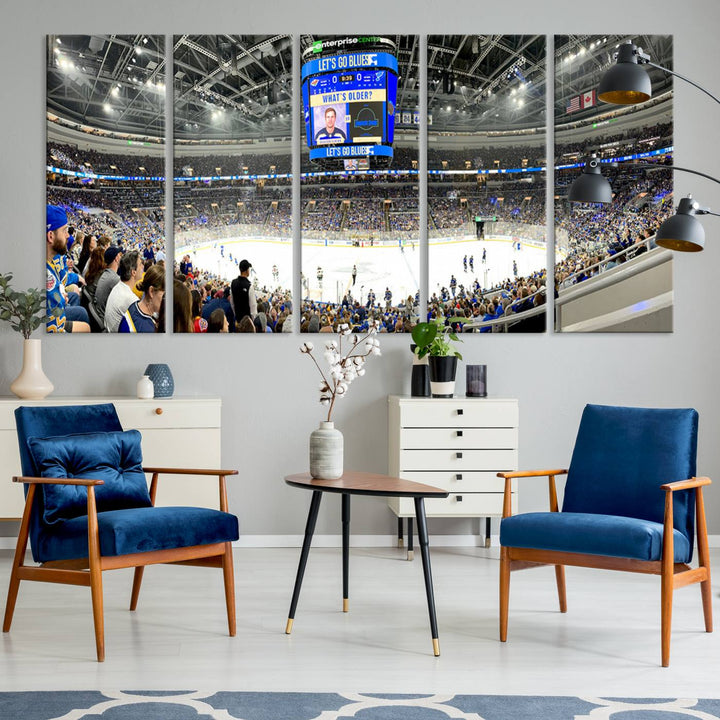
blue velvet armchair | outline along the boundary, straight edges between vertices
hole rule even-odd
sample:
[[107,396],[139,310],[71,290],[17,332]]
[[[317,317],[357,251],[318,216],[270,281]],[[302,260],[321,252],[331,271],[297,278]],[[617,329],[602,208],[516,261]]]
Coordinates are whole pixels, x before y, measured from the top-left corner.
[[[695,477],[698,417],[693,409],[654,409],[587,405],[584,409],[569,469],[497,473],[505,479],[505,495],[500,534],[500,640],[507,641],[510,571],[545,565],[554,565],[561,613],[567,610],[564,565],[658,574],[661,578],[661,666],[669,666],[673,589],[700,582],[706,632],[712,632],[711,583],[707,533],[702,488],[712,482],[707,477]],[[549,480],[550,512],[534,512],[511,516],[511,482],[517,477],[545,477]],[[558,511],[555,476],[567,474],[562,511]],[[690,568],[697,527],[698,567]]]
[[[105,659],[102,572],[108,569],[135,567],[129,610],[136,610],[145,565],[161,563],[186,564],[222,568],[229,634],[234,637],[236,628],[232,542],[238,539],[238,518],[228,512],[225,478],[238,471],[155,468],[143,467],[139,431],[123,431],[113,404],[56,407],[20,407],[15,412],[23,475],[12,480],[24,484],[26,500],[11,574],[3,626],[4,633],[10,629],[21,580],[69,584],[90,587],[98,662]],[[159,476],[165,473],[218,476],[220,510],[190,507],[154,507]],[[24,564],[29,538],[35,567]],[[145,473],[152,476],[149,490]]]

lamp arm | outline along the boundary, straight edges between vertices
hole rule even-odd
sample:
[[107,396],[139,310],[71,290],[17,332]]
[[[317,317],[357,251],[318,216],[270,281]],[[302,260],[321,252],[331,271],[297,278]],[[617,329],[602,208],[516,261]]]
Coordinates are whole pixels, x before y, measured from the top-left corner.
[[660,168],[670,170],[675,170],[689,173],[700,176],[720,184],[720,180],[714,177],[699,171],[694,170],[673,165],[663,165],[652,163],[640,163],[632,165],[632,167],[641,169]]
[[703,92],[715,101],[720,104],[720,99],[698,84],[686,77],[678,73],[663,66],[656,64],[649,60],[645,60],[641,57],[639,61],[644,64],[647,64],[669,74],[679,78],[687,82]]

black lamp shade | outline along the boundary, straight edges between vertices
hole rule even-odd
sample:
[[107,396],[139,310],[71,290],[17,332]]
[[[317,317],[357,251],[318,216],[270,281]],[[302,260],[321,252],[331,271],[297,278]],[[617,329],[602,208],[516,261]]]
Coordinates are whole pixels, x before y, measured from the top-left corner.
[[600,100],[607,103],[624,105],[641,103],[651,98],[652,92],[650,78],[643,68],[639,65],[635,51],[636,47],[629,42],[620,46],[617,59],[617,64],[608,70],[602,78],[597,90],[597,95]]
[[703,225],[696,219],[695,214],[698,206],[690,197],[680,199],[676,214],[668,219],[661,225],[656,234],[656,244],[661,247],[672,250],[683,252],[698,252],[704,249],[705,235]]
[[610,184],[600,172],[599,163],[595,158],[591,158],[586,164],[583,173],[574,180],[568,192],[568,200],[573,202],[592,203],[612,203],[612,192]]
[[656,232],[656,244],[661,247],[679,252],[698,252],[704,250],[705,238],[705,233],[702,225],[693,215],[677,214],[667,219]]

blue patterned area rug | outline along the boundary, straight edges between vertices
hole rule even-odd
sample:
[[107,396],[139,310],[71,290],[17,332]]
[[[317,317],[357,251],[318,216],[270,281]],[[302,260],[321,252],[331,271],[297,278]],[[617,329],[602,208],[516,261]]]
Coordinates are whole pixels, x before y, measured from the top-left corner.
[[340,693],[204,692],[190,691],[57,691],[53,692],[0,692],[0,720],[351,720],[442,720],[449,718],[460,720],[686,720],[690,718],[709,720],[720,718],[720,699],[660,699],[541,696],[378,694]]

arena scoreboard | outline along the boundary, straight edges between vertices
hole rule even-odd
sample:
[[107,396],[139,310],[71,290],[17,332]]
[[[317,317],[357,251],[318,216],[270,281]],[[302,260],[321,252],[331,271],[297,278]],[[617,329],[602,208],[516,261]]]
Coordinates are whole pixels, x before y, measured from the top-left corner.
[[[378,38],[368,38],[377,42],[362,42],[365,38],[348,38],[344,41],[318,42],[303,53],[301,81],[305,127],[310,160],[324,167],[348,166],[348,161],[366,159],[374,166],[388,166],[392,160],[398,76],[398,63],[395,54],[389,51],[389,42]],[[333,49],[339,45],[344,48],[342,54]]]

